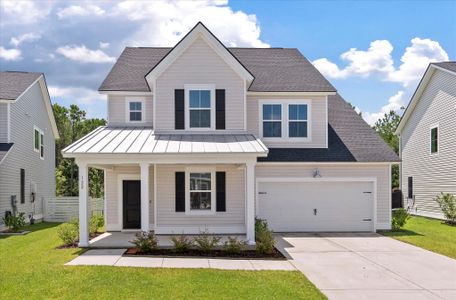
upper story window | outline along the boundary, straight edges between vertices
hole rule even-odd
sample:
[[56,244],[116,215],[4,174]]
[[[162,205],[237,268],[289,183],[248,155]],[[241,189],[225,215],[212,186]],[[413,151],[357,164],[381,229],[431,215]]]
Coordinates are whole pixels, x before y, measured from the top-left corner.
[[310,136],[310,101],[302,100],[260,100],[260,134],[264,139],[279,140],[289,140],[291,141],[299,139],[309,140]]
[[186,85],[186,100],[185,104],[186,110],[186,128],[191,129],[197,130],[214,129],[215,119],[215,114],[214,116],[215,108],[214,101],[215,91],[214,86],[208,85]]
[[438,153],[439,143],[438,139],[439,139],[438,125],[434,125],[436,126],[431,127],[430,132],[430,150],[431,154],[433,154]]
[[44,157],[44,134],[42,130],[35,126],[34,127],[34,151],[40,153],[40,158],[43,159]]
[[126,119],[127,117],[127,122],[143,122],[144,120],[144,105],[145,107],[144,99],[140,98],[127,98],[126,100],[127,110],[127,114]]

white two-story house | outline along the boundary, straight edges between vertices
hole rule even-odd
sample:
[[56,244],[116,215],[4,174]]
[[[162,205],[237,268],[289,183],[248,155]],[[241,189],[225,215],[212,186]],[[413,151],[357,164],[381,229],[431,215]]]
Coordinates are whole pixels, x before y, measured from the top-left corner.
[[18,72],[9,71],[0,73],[0,215],[0,228],[4,226],[2,219],[6,214],[24,213],[27,221],[31,219],[38,220],[43,219],[45,200],[55,196],[55,139],[59,137],[45,80],[43,73]]
[[398,126],[396,133],[400,137],[401,175],[401,186],[406,205],[411,208],[413,213],[427,217],[444,218],[438,204],[434,199],[442,192],[456,195],[456,62],[441,62],[430,64],[416,90]]
[[390,228],[391,203],[390,166],[400,160],[395,154],[337,93],[335,89],[297,49],[273,48],[226,48],[202,23],[198,23],[174,48],[141,47],[125,49],[99,89],[108,99],[108,125],[98,129],[63,150],[64,157],[74,157],[79,167],[80,213],[81,226],[80,246],[88,246],[87,213],[88,166],[105,169],[106,226],[108,231],[139,230],[154,230],[156,234],[194,234],[205,230],[218,234],[243,234],[250,243],[254,243],[254,217],[266,219],[273,230],[279,232],[302,231],[371,231]]

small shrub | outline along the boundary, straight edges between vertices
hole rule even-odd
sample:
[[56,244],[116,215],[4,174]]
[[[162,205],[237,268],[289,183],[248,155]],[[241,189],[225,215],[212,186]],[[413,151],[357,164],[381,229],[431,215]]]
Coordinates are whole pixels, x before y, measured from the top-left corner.
[[130,243],[133,243],[136,247],[140,253],[149,253],[157,249],[158,245],[158,240],[154,233],[152,232],[147,232],[143,231],[135,234],[135,239]]
[[180,253],[188,251],[191,247],[192,247],[193,243],[188,237],[182,234],[183,235],[177,236],[175,236],[171,237],[171,240],[174,246],[174,251]]
[[239,240],[235,237],[228,237],[224,244],[223,248],[227,253],[234,254],[240,254],[241,252],[247,244],[247,242],[243,240]]
[[442,193],[434,199],[439,205],[448,223],[452,224],[456,224],[456,197],[452,194],[446,193]]
[[221,239],[221,237],[215,236],[210,236],[208,232],[206,231],[200,233],[200,235],[195,237],[194,240],[195,245],[197,249],[204,253],[207,253],[214,249],[215,246],[217,246]]
[[92,235],[96,233],[100,229],[104,226],[104,219],[103,215],[92,215],[89,222],[89,233]]
[[9,231],[16,232],[20,231],[25,225],[25,214],[22,212],[17,215],[18,216],[11,215],[4,217],[3,216],[3,221],[8,228]]
[[405,225],[407,221],[410,217],[409,213],[403,208],[398,208],[400,209],[395,209],[392,214],[392,230],[396,231],[405,226]]
[[275,246],[275,241],[272,230],[268,229],[267,221],[262,219],[256,218],[255,221],[255,231],[256,247],[256,251],[261,254],[269,254],[273,253]]
[[57,231],[57,234],[64,244],[66,246],[74,245],[76,243],[78,236],[78,227],[76,227],[74,223],[64,223],[59,226],[59,227]]

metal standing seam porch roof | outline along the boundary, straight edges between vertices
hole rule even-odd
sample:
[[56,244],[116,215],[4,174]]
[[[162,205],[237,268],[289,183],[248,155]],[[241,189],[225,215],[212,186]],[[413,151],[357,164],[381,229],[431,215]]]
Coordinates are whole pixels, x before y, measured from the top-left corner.
[[255,154],[263,156],[267,155],[268,149],[261,141],[251,134],[154,134],[154,130],[150,127],[114,127],[102,126],[62,150],[63,156],[72,157],[73,155],[88,154],[212,154]]

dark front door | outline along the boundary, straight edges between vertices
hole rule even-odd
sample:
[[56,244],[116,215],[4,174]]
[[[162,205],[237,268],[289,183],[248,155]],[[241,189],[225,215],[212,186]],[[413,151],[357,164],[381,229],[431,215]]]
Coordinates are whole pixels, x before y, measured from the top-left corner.
[[123,229],[139,229],[141,221],[140,216],[140,181],[138,180],[124,180],[123,183]]

